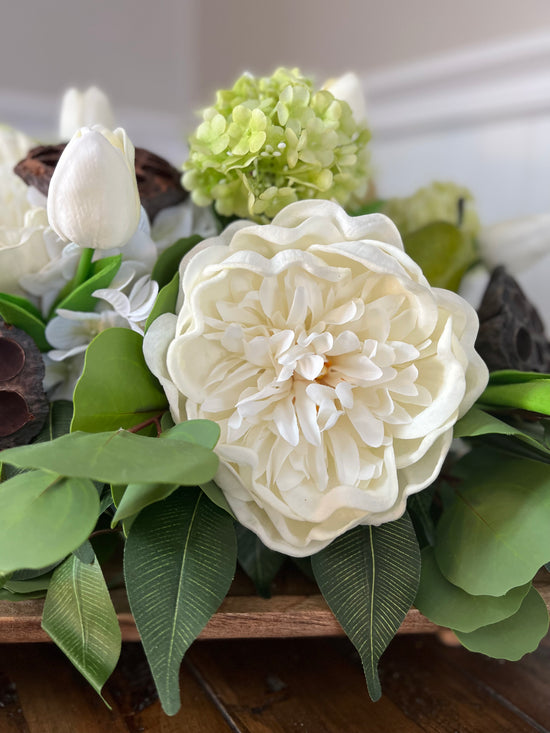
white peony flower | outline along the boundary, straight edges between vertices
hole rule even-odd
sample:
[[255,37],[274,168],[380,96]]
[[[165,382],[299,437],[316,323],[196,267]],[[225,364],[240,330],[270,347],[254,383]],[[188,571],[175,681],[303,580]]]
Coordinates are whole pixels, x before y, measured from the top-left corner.
[[436,478],[451,442],[454,422],[467,411],[486,385],[488,370],[473,348],[478,326],[475,311],[455,293],[430,287],[419,267],[405,254],[398,230],[389,219],[380,214],[351,218],[335,203],[317,200],[292,203],[265,226],[238,221],[191,256],[181,276],[180,315],[165,314],[155,321],[145,335],[144,352],[148,365],[164,385],[175,421],[204,417],[218,422],[222,434],[216,449],[222,462],[216,478],[238,520],[257,534],[268,547],[297,557],[317,552],[352,526],[397,520],[405,510],[407,497],[429,485]]
[[105,93],[93,85],[84,92],[80,92],[77,88],[69,88],[64,94],[61,106],[59,126],[59,135],[61,140],[69,140],[80,127],[99,125],[111,129],[115,126],[114,117],[109,100]]
[[122,127],[113,132],[99,126],[79,129],[65,148],[57,164],[50,183],[47,202],[48,217],[50,225],[60,238],[68,242],[74,242],[83,247],[98,249],[109,249],[123,246],[132,236],[138,227],[141,213],[141,207],[134,166],[134,147]]
[[7,126],[0,126],[0,292],[23,295],[19,282],[20,278],[41,268],[49,260],[43,239],[43,232],[48,225],[45,209],[31,205],[27,197],[28,187],[13,171],[14,166],[24,157],[33,145],[32,140],[22,133]]

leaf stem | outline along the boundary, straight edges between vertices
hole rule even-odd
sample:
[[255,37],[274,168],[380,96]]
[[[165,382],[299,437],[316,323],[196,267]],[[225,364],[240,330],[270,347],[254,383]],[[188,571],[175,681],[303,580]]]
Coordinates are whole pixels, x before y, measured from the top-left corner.
[[144,428],[154,424],[156,428],[157,432],[157,438],[161,435],[162,431],[160,419],[164,413],[161,412],[145,421],[128,429],[128,432],[137,433]]

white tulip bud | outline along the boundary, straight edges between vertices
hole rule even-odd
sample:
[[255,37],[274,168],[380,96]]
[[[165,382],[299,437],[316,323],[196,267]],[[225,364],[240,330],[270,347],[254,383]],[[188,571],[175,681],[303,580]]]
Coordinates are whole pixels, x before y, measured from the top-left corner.
[[61,106],[59,126],[59,135],[61,140],[69,140],[78,129],[85,126],[101,125],[110,129],[114,128],[114,117],[109,100],[105,93],[96,87],[92,86],[83,93],[75,88],[68,89],[64,95]]
[[137,229],[140,218],[140,202],[134,166],[134,147],[123,128],[117,128],[114,132],[100,126],[79,129],[67,145],[58,162],[50,183],[47,202],[48,223],[61,239],[76,243],[82,247],[98,249],[110,249],[124,246]]

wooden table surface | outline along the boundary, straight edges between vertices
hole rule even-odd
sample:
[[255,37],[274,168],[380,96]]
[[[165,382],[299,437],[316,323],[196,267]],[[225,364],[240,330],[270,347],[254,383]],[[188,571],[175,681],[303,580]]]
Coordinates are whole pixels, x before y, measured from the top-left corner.
[[161,711],[140,644],[125,643],[120,664],[104,690],[113,710],[109,711],[53,644],[0,644],[0,733],[363,733],[516,733],[550,731],[550,636],[537,651],[515,664],[490,660],[441,643],[435,635],[403,635],[396,638],[382,659],[381,672],[384,696],[376,705],[369,700],[360,666],[352,645],[344,638],[323,638],[199,641],[194,644],[184,662],[181,675],[182,709],[178,715],[169,719]]

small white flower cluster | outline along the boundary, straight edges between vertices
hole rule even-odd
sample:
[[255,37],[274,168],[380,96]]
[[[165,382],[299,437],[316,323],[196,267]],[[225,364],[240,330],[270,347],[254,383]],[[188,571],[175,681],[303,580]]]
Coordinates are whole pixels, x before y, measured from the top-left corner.
[[[158,284],[150,278],[160,252],[180,238],[197,232],[211,237],[216,231],[213,215],[197,208],[189,201],[160,213],[152,230],[147,214],[140,204],[134,168],[134,147],[122,128],[111,131],[113,116],[107,98],[98,89],[92,88],[83,94],[74,89],[67,91],[62,104],[60,132],[62,138],[72,137],[56,166],[47,198],[34,188],[28,188],[13,171],[14,165],[25,156],[34,143],[24,135],[10,128],[0,127],[0,286],[0,292],[27,297],[38,307],[46,319],[56,312],[47,325],[46,336],[53,348],[46,356],[47,370],[45,384],[52,399],[70,399],[83,367],[85,349],[98,333],[113,326],[133,329],[141,335],[158,293]],[[120,269],[109,287],[96,290],[93,294],[98,301],[92,312],[81,312],[55,307],[61,292],[75,276],[85,248],[94,248],[93,261],[119,254],[123,257]]]

